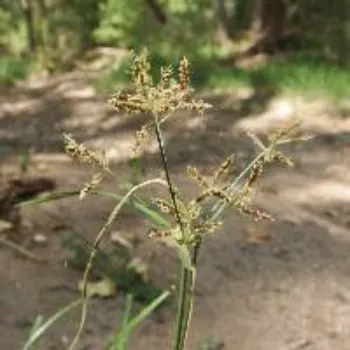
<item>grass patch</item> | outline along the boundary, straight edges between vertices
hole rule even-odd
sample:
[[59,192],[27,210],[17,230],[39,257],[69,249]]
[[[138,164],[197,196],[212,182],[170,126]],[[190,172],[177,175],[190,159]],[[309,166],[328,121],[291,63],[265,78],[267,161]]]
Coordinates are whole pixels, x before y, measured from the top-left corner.
[[30,62],[27,60],[9,57],[0,57],[0,85],[10,85],[14,84],[17,80],[24,80],[28,76],[30,68]]
[[[324,60],[307,57],[296,58],[288,60],[270,60],[265,66],[251,69],[242,69],[235,67],[224,67],[219,65],[214,58],[191,57],[192,66],[195,67],[192,73],[192,80],[193,86],[197,89],[229,89],[243,87],[251,87],[257,89],[271,88],[275,91],[279,91],[283,93],[302,94],[308,97],[326,97],[339,99],[350,98],[350,70],[345,67],[341,67]],[[129,64],[129,59],[99,79],[96,84],[97,89],[102,92],[110,92],[119,87],[124,86],[130,78],[125,69]],[[177,65],[173,63],[178,61],[178,57],[168,58],[153,54],[150,58],[153,76],[159,77],[160,67],[171,64],[177,69]]]
[[249,86],[255,88],[273,87],[277,91],[285,93],[301,94],[311,97],[327,97],[339,99],[350,98],[350,70],[344,67],[337,66],[328,62],[307,58],[300,58],[287,61],[271,61],[263,67],[249,70],[245,70],[233,68],[216,67],[209,81],[208,87],[213,88],[217,87],[224,88],[228,88],[240,86]]

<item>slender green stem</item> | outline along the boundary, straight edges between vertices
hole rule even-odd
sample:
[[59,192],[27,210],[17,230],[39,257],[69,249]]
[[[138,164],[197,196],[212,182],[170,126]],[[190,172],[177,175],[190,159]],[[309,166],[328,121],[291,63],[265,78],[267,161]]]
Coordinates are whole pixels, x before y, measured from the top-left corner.
[[193,306],[196,277],[196,267],[199,253],[202,242],[200,239],[195,245],[193,249],[192,256],[192,263],[193,269],[188,269],[182,263],[181,270],[181,274],[179,296],[178,309],[176,327],[175,339],[173,347],[173,350],[180,350],[184,349],[187,337]]
[[183,350],[185,346],[192,310],[194,293],[195,279],[195,270],[193,269],[191,270],[187,268],[182,264],[181,269],[181,274],[178,306],[176,326],[174,343],[173,350]]
[[175,191],[171,181],[170,174],[168,166],[167,157],[166,157],[164,145],[159,122],[157,116],[155,116],[155,131],[157,139],[158,146],[159,148],[162,165],[166,178],[166,183],[167,181],[169,193],[173,204],[177,222],[180,228],[182,234],[182,238],[184,238],[185,234],[184,229],[181,218],[177,203]]
[[[179,291],[177,317],[173,350],[180,350],[184,349],[192,310],[194,292],[195,278],[195,265],[191,270],[182,263],[181,264],[181,273]],[[163,169],[165,173],[167,183],[170,196],[173,204],[177,222],[179,226],[183,238],[185,238],[185,233],[179,209],[177,203],[175,191],[171,181],[169,169],[161,132],[160,125],[158,118],[155,116],[155,131]],[[191,263],[196,262],[197,259],[198,249],[194,249],[194,255]]]

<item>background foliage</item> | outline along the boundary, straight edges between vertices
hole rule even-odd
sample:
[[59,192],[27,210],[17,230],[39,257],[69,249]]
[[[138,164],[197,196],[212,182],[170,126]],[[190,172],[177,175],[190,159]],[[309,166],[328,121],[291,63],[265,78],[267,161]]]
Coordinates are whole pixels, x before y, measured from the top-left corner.
[[98,46],[107,46],[138,49],[146,46],[152,49],[151,55],[159,57],[161,61],[174,60],[185,54],[193,61],[209,61],[223,55],[242,53],[253,55],[260,53],[274,54],[278,51],[324,58],[331,63],[345,65],[349,63],[350,41],[350,12],[349,0],[340,0],[333,2],[326,0],[199,0],[195,1],[185,0],[3,0],[0,4],[0,53],[11,58],[34,57],[35,65],[50,72],[72,68],[75,62],[87,49]]

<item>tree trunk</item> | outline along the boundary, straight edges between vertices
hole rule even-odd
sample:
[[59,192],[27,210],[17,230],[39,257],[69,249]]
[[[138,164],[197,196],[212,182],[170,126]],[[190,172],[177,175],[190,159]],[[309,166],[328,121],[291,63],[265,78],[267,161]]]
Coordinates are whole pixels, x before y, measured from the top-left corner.
[[262,33],[268,43],[275,44],[279,38],[283,35],[285,30],[286,18],[287,12],[286,5],[283,0],[263,0],[261,8],[261,27]]
[[262,15],[263,0],[252,0],[252,23],[251,28],[255,36],[261,33],[262,29],[262,18],[261,13]]
[[32,53],[35,51],[36,47],[36,43],[35,32],[34,23],[33,10],[31,5],[30,0],[21,0],[21,5],[23,13],[24,13],[27,30],[28,41],[28,45],[29,49]]
[[225,0],[215,0],[215,4],[217,16],[222,27],[226,35],[229,39],[234,39],[234,30],[233,26],[231,22],[231,17],[228,13],[225,2]]
[[286,31],[287,7],[284,0],[253,0],[251,23],[251,27],[255,36],[257,39],[251,47],[247,49],[244,55],[254,55],[260,53],[273,53],[277,48]]
[[163,25],[165,25],[167,22],[168,21],[167,16],[165,12],[157,2],[157,0],[145,0],[145,1],[147,5],[150,9],[159,23]]

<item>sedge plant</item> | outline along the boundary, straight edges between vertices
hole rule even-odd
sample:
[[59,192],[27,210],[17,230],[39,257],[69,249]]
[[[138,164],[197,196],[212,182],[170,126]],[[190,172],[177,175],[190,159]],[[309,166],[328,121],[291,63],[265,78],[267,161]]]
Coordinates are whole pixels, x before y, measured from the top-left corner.
[[[292,120],[267,137],[267,141],[263,141],[254,135],[249,135],[258,149],[256,156],[238,176],[234,169],[235,161],[234,155],[227,156],[211,175],[205,175],[193,165],[187,166],[187,175],[197,183],[199,190],[195,198],[187,199],[172,179],[167,154],[166,141],[163,134],[164,125],[171,119],[177,117],[181,111],[191,111],[202,115],[211,106],[203,101],[194,98],[194,92],[190,84],[189,61],[184,57],[179,63],[178,73],[170,66],[161,69],[159,82],[153,80],[146,50],[139,55],[133,55],[131,71],[134,91],[119,91],[108,101],[118,111],[124,112],[131,117],[136,114],[145,116],[145,121],[140,130],[136,132],[135,145],[131,157],[140,157],[149,140],[156,139],[162,171],[162,176],[131,185],[115,206],[98,234],[93,246],[84,274],[82,315],[80,327],[69,349],[73,350],[77,345],[85,322],[87,306],[87,283],[98,247],[102,239],[124,206],[131,203],[148,217],[154,227],[148,232],[151,238],[163,241],[169,246],[175,249],[178,254],[181,272],[179,276],[177,295],[177,311],[172,350],[185,350],[193,306],[198,258],[203,243],[208,235],[212,235],[221,227],[227,209],[233,209],[255,220],[272,219],[270,215],[254,207],[252,199],[265,166],[273,162],[281,162],[291,166],[291,160],[282,154],[279,146],[297,139],[299,120]],[[91,164],[95,169],[91,181],[86,184],[80,193],[81,199],[90,193],[94,194],[105,176],[115,177],[103,152],[92,150],[74,140],[73,136],[65,135],[65,144],[67,153],[78,162]],[[144,201],[138,196],[139,190],[152,186],[161,186],[166,190],[167,196]]]

